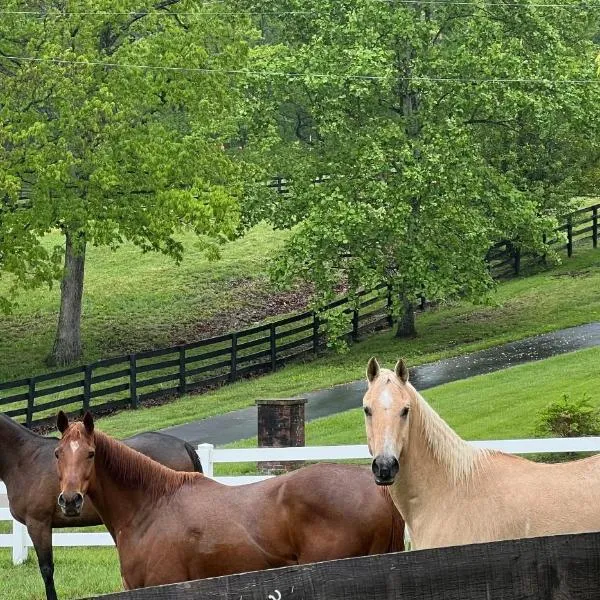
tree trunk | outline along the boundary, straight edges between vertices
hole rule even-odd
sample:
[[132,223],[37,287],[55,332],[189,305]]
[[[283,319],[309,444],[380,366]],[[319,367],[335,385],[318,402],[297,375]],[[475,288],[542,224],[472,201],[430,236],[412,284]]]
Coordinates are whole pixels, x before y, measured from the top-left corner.
[[396,337],[405,338],[415,337],[417,335],[416,328],[414,304],[406,300],[403,300],[403,310],[398,321],[398,325],[396,333]]
[[65,266],[61,286],[61,303],[57,331],[52,351],[47,360],[48,364],[54,366],[65,366],[79,359],[82,353],[81,334],[80,330],[85,258],[85,240],[81,234],[73,234],[67,230],[66,234],[65,257]]

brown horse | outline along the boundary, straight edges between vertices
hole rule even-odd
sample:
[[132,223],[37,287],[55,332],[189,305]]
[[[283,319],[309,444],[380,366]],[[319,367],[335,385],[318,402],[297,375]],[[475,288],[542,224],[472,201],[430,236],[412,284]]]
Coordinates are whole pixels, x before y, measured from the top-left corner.
[[162,466],[100,432],[94,430],[93,417],[87,412],[82,423],[70,424],[62,411],[58,417],[58,426],[63,435],[56,452],[61,491],[59,503],[65,515],[78,516],[85,494],[90,497],[114,539],[118,550],[124,586],[129,589],[317,561],[402,550],[404,523],[386,492],[373,485],[370,470],[358,466],[321,464],[306,467],[292,473],[249,485],[229,487],[196,473],[178,473]]
[[[67,519],[57,507],[56,499],[60,491],[58,477],[56,472],[54,452],[59,442],[57,438],[47,438],[35,434],[5,415],[0,414],[0,478],[6,485],[10,509],[14,518],[25,525],[32,540],[45,586],[47,600],[57,600],[53,575],[54,571],[52,541],[52,527],[80,527],[102,524],[101,520],[91,503],[87,503],[78,517],[74,519]],[[159,462],[179,471],[202,471],[201,466],[194,448],[182,440],[161,433],[144,433],[127,439],[125,443]]]

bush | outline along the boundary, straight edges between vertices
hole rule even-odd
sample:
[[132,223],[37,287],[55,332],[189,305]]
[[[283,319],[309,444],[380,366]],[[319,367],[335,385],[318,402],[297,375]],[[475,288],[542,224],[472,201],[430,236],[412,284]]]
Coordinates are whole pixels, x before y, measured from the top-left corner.
[[600,410],[591,404],[591,398],[586,392],[579,400],[572,400],[569,394],[564,393],[560,400],[551,403],[539,413],[538,421],[536,427],[536,435],[543,437],[574,437],[598,435],[600,431]]
[[[600,435],[600,410],[591,404],[591,397],[585,392],[580,399],[572,400],[569,394],[564,393],[560,400],[551,403],[539,412],[537,423],[535,429],[535,435],[539,437],[575,437]],[[589,454],[581,453],[569,452],[537,455],[530,458],[543,462],[561,462],[583,457]]]

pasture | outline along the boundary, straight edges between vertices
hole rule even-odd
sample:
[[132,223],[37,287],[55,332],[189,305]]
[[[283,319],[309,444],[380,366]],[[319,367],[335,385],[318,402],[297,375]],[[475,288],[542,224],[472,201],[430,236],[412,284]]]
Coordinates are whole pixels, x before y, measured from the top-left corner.
[[[433,407],[466,439],[479,439],[531,437],[534,417],[539,409],[568,391],[574,397],[588,391],[596,404],[600,404],[597,391],[600,380],[596,366],[600,360],[600,349],[594,348],[512,368],[508,370],[449,384],[428,390],[424,394]],[[58,548],[56,552],[56,567],[55,578],[58,592],[65,599],[120,590],[121,586],[115,549],[109,548]],[[362,411],[358,409],[307,424],[306,436],[308,445],[335,445],[364,443],[365,439]],[[16,600],[43,600],[43,586],[33,552],[25,566],[13,567],[8,550],[1,550],[0,555],[0,597],[10,597]],[[254,472],[255,464],[219,465],[215,470],[216,474],[237,474]],[[254,447],[256,440],[245,440],[232,446],[239,447]],[[83,571],[90,573],[83,584],[77,574]]]
[[[197,236],[191,232],[178,236],[185,249],[183,261],[179,265],[169,258],[154,252],[143,253],[130,243],[114,251],[106,247],[89,247],[87,254],[82,324],[84,351],[82,363],[137,350],[173,345],[181,341],[191,341],[262,319],[279,311],[288,312],[295,309],[278,300],[264,270],[264,262],[279,250],[288,234],[260,225],[251,230],[245,237],[223,245],[221,260],[211,262],[200,247]],[[47,371],[43,361],[51,346],[58,313],[60,289],[57,283],[50,292],[46,287],[21,292],[16,299],[19,305],[11,315],[4,316],[0,321],[0,382]],[[50,233],[43,239],[47,248],[62,242],[59,233]],[[0,292],[8,289],[9,280],[0,279]]]
[[422,364],[446,357],[459,355],[532,335],[600,319],[600,251],[582,249],[571,259],[564,258],[562,265],[534,275],[501,282],[486,304],[475,306],[460,302],[447,304],[417,316],[418,338],[407,340],[396,339],[391,331],[373,335],[352,346],[351,351],[344,354],[328,354],[318,359],[289,365],[276,373],[236,383],[205,394],[184,396],[167,405],[120,413],[102,420],[102,428],[108,433],[117,437],[126,437],[142,431],[170,426],[227,412],[253,404],[256,398],[289,397],[309,391],[363,378],[365,365],[369,357],[375,355],[388,364],[401,356],[406,357],[410,365]]

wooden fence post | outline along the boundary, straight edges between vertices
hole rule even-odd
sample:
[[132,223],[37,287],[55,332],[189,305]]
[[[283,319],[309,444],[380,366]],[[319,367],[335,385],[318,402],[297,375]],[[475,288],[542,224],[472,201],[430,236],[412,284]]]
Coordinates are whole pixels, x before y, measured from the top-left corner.
[[572,217],[570,216],[568,217],[567,230],[567,238],[568,236],[567,247],[568,257],[571,257],[573,253],[573,234]]
[[214,472],[213,459],[214,446],[208,443],[198,444],[197,453],[201,463],[203,474],[207,477],[213,477]]
[[29,378],[28,395],[27,401],[26,424],[26,428],[31,428],[33,419],[33,415],[35,398],[35,389],[36,381],[35,377]]
[[137,373],[136,354],[129,354],[130,372],[130,395],[131,405],[134,409],[138,408],[137,381]]
[[316,311],[313,315],[313,352],[316,356],[318,354],[319,346],[319,339],[320,319]]
[[237,333],[231,333],[231,356],[230,377],[230,381],[234,382],[237,378]]
[[391,328],[393,325],[393,316],[392,311],[393,303],[392,290],[392,286],[388,284],[387,289],[388,289],[387,296],[387,302],[386,307],[388,324]]
[[180,394],[185,394],[187,386],[186,383],[186,374],[185,351],[185,346],[179,346],[179,383],[178,390]]
[[277,367],[277,356],[276,333],[276,323],[271,323],[269,328],[270,344],[270,348],[271,370],[275,371]]
[[27,542],[28,534],[26,526],[15,520],[12,520],[12,557],[13,565],[19,565],[26,561],[28,557],[28,547]]
[[89,410],[90,405],[91,391],[92,365],[88,364],[85,367],[84,372],[83,395],[83,411],[84,413]]
[[359,324],[359,313],[358,309],[354,309],[353,311],[352,324],[352,338],[353,342],[358,340],[358,336],[359,330],[358,332]]
[[598,205],[593,207],[592,224],[592,237],[593,247],[597,249],[598,241]]

